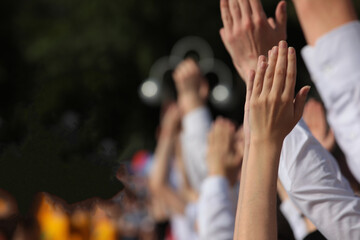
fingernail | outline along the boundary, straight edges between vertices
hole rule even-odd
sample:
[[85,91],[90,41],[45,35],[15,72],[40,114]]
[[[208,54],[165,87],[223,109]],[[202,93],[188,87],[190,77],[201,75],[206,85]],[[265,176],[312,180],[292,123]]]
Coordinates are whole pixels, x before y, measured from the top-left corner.
[[303,94],[306,95],[308,94],[311,88],[311,86],[307,85],[309,86],[305,86],[305,89]]
[[289,51],[288,49],[290,55],[291,53],[292,55],[295,54],[295,49],[293,47],[289,47]]
[[273,55],[274,54],[275,56],[278,52],[278,47],[276,46],[274,46],[271,52],[272,54]]
[[284,40],[280,41],[280,45],[279,43],[280,47],[281,48],[287,48],[287,44],[286,41],[282,41]]

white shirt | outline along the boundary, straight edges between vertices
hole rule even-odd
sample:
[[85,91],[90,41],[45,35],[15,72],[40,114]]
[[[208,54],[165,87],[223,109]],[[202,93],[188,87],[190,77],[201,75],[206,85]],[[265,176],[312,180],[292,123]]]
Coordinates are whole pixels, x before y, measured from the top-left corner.
[[190,182],[191,186],[199,193],[201,187],[202,181],[206,178],[207,174],[206,156],[207,152],[207,136],[210,129],[212,120],[209,110],[205,107],[201,107],[191,112],[184,116],[182,120],[182,124],[183,130],[181,136],[182,151],[186,172]]
[[[300,120],[291,133],[285,138],[281,155],[279,167],[279,177],[285,189],[294,203],[314,224],[322,233],[327,239],[360,239],[360,199],[354,195],[347,181],[342,175],[336,161],[331,154],[320,145],[320,144],[311,134],[303,120]],[[199,202],[199,211],[201,222],[206,222],[206,224],[199,223],[199,231],[202,236],[211,236],[220,231],[217,239],[228,239],[233,233],[233,222],[227,221],[234,218],[235,211],[231,213],[226,209],[229,209],[229,198],[224,197],[224,191],[223,194],[211,195],[212,198],[203,196],[213,203],[203,208]],[[194,161],[206,166],[205,154],[194,154]],[[191,150],[195,152],[199,149],[206,149],[207,141],[203,139],[204,142],[197,142],[202,148],[198,148],[196,144],[192,146]],[[195,116],[191,120],[198,123],[205,119],[199,115]],[[208,130],[201,128],[205,132],[198,135],[206,135]],[[216,220],[222,215],[221,219],[228,219],[220,222]],[[210,231],[208,234],[201,231]],[[200,210],[201,209],[209,209],[206,211]],[[191,124],[190,120],[187,124]],[[201,202],[207,202],[207,200]]]
[[198,206],[198,214],[199,238],[202,240],[220,240],[233,239],[235,220],[236,210],[239,188],[239,184],[237,184],[232,188],[230,188],[228,180],[224,177],[218,176],[213,176],[205,179],[202,185]]
[[347,181],[342,175],[336,161],[331,154],[320,145],[320,144],[311,134],[303,120],[300,121],[286,138],[285,138],[281,154],[279,168],[279,177],[290,198],[303,214],[309,218],[324,236],[328,239],[360,239],[360,199],[355,196]]
[[360,21],[354,21],[335,29],[319,39],[314,47],[306,46],[302,51],[303,57],[318,91],[320,94],[327,110],[327,115],[329,123],[333,129],[338,143],[346,157],[348,165],[355,178],[360,182]]
[[301,213],[292,202],[289,198],[285,200],[280,204],[280,209],[282,213],[288,222],[293,232],[294,236],[296,240],[301,240],[305,238],[308,234],[307,226],[304,218]]

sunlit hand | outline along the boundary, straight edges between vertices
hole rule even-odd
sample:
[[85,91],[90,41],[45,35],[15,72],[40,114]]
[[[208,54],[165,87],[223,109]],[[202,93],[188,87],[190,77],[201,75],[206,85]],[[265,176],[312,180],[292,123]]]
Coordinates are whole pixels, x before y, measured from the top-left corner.
[[280,1],[275,11],[276,21],[272,18],[267,18],[262,6],[260,0],[221,0],[220,2],[221,14],[224,27],[220,31],[221,38],[226,48],[229,53],[238,72],[246,83],[249,76],[250,70],[256,70],[257,58],[261,55],[266,55],[269,50],[281,40],[286,40],[286,23],[287,19],[286,6],[286,1]]
[[235,132],[235,128],[234,124],[230,121],[226,119],[220,117],[217,118],[210,131],[208,139],[208,148],[207,161],[210,175],[219,175],[226,176],[226,172],[227,168],[232,166],[236,164],[235,152],[234,145]]
[[286,41],[282,41],[271,50],[269,59],[267,64],[265,56],[259,57],[257,70],[250,99],[250,109],[249,113],[251,141],[255,140],[266,141],[271,141],[277,144],[281,143],[287,135],[301,118],[303,111],[307,94],[310,88],[309,86],[303,87],[294,99],[294,91],[296,79],[296,54],[294,48],[288,48]]
[[320,143],[323,147],[329,151],[331,151],[335,144],[335,137],[333,132],[330,127],[328,130],[324,108],[321,103],[311,98],[305,105],[304,109],[303,118],[310,130],[313,135]]
[[181,62],[174,71],[173,76],[175,83],[178,95],[178,103],[181,111],[185,114],[191,111],[204,104],[207,98],[208,94],[208,85],[206,80],[200,70],[199,66],[194,60],[189,58]]

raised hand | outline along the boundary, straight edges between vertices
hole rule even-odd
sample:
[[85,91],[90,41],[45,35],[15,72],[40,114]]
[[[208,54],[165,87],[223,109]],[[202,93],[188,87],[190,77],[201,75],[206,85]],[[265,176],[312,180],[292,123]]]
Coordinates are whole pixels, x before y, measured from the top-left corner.
[[300,119],[302,115],[305,103],[306,97],[310,87],[306,86],[301,89],[294,100],[294,91],[296,79],[296,55],[294,47],[288,48],[286,41],[281,41],[278,46],[274,46],[269,55],[268,64],[264,56],[259,57],[257,70],[250,99],[250,112],[249,116],[250,122],[250,132],[251,140],[269,140],[277,142],[282,142],[286,136],[293,128]]
[[209,134],[208,141],[208,152],[207,161],[210,175],[219,175],[226,176],[229,169],[238,167],[242,160],[241,151],[239,155],[235,148],[235,128],[234,124],[230,121],[226,119],[219,117],[215,121]]
[[233,63],[241,77],[246,83],[250,72],[250,70],[256,70],[257,58],[261,55],[265,55],[271,47],[275,45],[281,40],[286,40],[286,23],[287,19],[286,6],[286,1],[280,1],[275,11],[276,20],[267,17],[262,7],[260,0],[221,0],[220,3],[221,14],[224,27],[220,29],[220,34],[223,42],[233,61]]
[[189,58],[181,62],[174,71],[173,76],[175,83],[178,95],[178,103],[181,110],[185,114],[200,106],[202,106],[206,100],[208,95],[208,85],[206,80],[202,74],[198,65],[194,60]]
[[161,123],[161,131],[160,136],[162,137],[167,136],[165,137],[171,136],[169,137],[174,136],[173,137],[179,132],[180,128],[181,116],[179,107],[175,104],[171,104],[166,111]]
[[303,118],[310,130],[313,135],[320,143],[323,147],[329,151],[331,151],[335,144],[335,137],[333,132],[331,128],[328,128],[326,120],[325,112],[324,108],[321,103],[311,98],[305,105],[304,109]]
[[250,145],[247,158],[245,155],[240,185],[240,189],[235,229],[234,239],[276,239],[277,234],[276,211],[276,185],[279,162],[283,140],[301,118],[307,94],[309,90],[308,86],[302,88],[294,99],[294,92],[296,77],[296,56],[294,48],[288,48],[286,41],[281,41],[278,46],[274,47],[269,53],[268,61],[265,56],[260,56],[258,61],[256,75],[252,71],[247,86],[247,102],[245,112],[249,117],[244,119],[244,123],[248,120],[250,132]]

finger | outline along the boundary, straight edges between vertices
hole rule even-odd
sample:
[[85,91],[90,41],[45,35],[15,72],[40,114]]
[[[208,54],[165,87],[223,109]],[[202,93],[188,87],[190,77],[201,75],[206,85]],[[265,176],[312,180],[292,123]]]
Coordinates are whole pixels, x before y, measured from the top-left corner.
[[271,51],[269,59],[269,65],[265,74],[263,90],[262,91],[263,94],[268,94],[271,90],[273,83],[275,69],[278,56],[278,53],[279,49],[276,45]]
[[230,30],[232,27],[233,22],[229,7],[229,4],[228,0],[221,0],[220,3],[221,16],[222,20],[225,30]]
[[290,47],[288,51],[288,61],[287,66],[286,77],[283,95],[285,96],[283,97],[289,97],[290,99],[294,99],[294,95],[296,80],[297,69],[296,62],[296,53],[294,48]]
[[267,19],[268,22],[272,29],[275,29],[276,28],[276,24],[274,18],[271,17]]
[[302,115],[304,108],[307,96],[310,90],[310,86],[305,86],[300,90],[296,96],[294,104],[294,118],[296,124],[300,119]]
[[260,1],[258,0],[250,0],[250,4],[252,15],[253,13],[254,17],[257,17],[262,18],[266,16],[265,11],[264,13],[263,7]]
[[241,18],[241,13],[239,5],[237,1],[238,0],[229,0],[229,3],[230,13],[232,17],[233,21],[233,25],[235,25],[239,23]]
[[287,15],[286,2],[281,0],[277,6],[275,13],[276,19],[276,27],[278,27],[278,29],[282,34],[284,37],[285,38],[281,40],[286,40],[286,33],[287,19]]
[[260,56],[258,60],[257,72],[256,72],[253,89],[252,93],[252,97],[258,97],[260,94],[262,90],[263,86],[264,78],[267,67],[266,59],[264,56]]
[[244,19],[249,19],[250,21],[252,13],[251,11],[251,8],[249,2],[249,0],[237,0],[241,11],[241,18]]
[[249,80],[247,86],[246,99],[246,103],[249,103],[252,93],[253,89],[254,82],[255,76],[255,71],[253,70],[251,70],[249,76]]
[[287,59],[288,53],[287,44],[284,40],[279,43],[279,51],[275,69],[275,72],[273,85],[271,91],[273,94],[280,95],[283,93],[285,80],[286,79],[287,63]]

